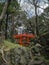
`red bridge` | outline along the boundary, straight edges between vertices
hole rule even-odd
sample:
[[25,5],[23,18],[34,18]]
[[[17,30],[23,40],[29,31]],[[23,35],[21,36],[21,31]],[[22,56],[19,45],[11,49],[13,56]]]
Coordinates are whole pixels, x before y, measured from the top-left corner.
[[23,33],[25,34],[18,34],[13,36],[13,38],[17,39],[17,42],[21,45],[25,45],[30,43],[30,39],[34,39],[35,37],[35,35],[33,34],[29,34]]

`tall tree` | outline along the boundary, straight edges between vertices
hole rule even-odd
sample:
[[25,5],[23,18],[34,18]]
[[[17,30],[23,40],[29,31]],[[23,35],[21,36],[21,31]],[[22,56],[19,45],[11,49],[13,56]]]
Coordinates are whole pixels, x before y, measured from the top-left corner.
[[[5,39],[7,39],[8,38],[7,35],[8,33],[7,33],[7,30],[8,30],[8,24],[9,22],[8,22],[9,15],[11,15],[11,18],[12,20],[11,20],[11,23],[13,25],[12,28],[14,27],[14,24],[13,23],[14,23],[14,20],[13,20],[14,19],[13,17],[14,17],[14,15],[16,15],[16,11],[19,9],[19,5],[18,2],[16,0],[11,0],[10,4],[9,5],[6,13],[6,25],[5,25]],[[11,28],[12,32],[14,32]],[[13,19],[12,19],[13,18]]]
[[34,5],[35,11],[35,18],[34,27],[35,25],[34,32],[34,33],[37,37],[39,35],[38,24],[38,19],[37,8],[40,6],[37,6],[38,2],[38,0],[31,0],[33,1],[29,0],[28,0],[30,4]]
[[37,10],[37,6],[38,0],[33,0],[33,4],[35,8],[35,16],[36,14],[35,19],[35,34],[36,36],[39,35],[38,24],[38,19]]
[[[0,36],[2,39],[2,34],[1,36],[2,32],[2,21],[5,16],[6,13],[9,5],[11,1],[12,0],[7,0],[4,5],[3,10],[0,16]],[[3,23],[4,23],[4,22],[3,21]]]

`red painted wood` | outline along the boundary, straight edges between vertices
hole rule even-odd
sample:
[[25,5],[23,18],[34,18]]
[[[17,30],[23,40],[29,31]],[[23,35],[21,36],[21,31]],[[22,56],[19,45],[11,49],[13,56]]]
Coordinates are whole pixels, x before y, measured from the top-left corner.
[[21,45],[25,44],[23,42],[23,40],[26,41],[26,44],[30,43],[30,38],[34,39],[35,37],[35,35],[33,34],[29,34],[23,33],[25,34],[21,34],[13,35],[13,38],[18,39],[20,40],[18,41],[17,42]]

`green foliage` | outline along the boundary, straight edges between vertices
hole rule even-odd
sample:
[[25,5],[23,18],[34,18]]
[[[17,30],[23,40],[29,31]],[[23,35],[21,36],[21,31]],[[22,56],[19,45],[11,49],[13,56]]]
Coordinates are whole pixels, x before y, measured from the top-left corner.
[[[15,0],[11,0],[11,2],[8,8],[7,12],[10,13],[15,13],[16,11],[17,10],[18,10],[20,6],[19,5],[17,1]],[[2,11],[4,6],[4,3],[1,2],[0,5],[0,15]]]
[[16,13],[16,9],[17,11],[19,9],[19,5],[17,1],[16,0],[12,0],[8,8],[8,13]]
[[6,51],[16,47],[16,48],[20,46],[20,45],[16,43],[17,44],[12,43],[10,40],[6,40],[4,41],[4,45],[6,48],[5,49]]

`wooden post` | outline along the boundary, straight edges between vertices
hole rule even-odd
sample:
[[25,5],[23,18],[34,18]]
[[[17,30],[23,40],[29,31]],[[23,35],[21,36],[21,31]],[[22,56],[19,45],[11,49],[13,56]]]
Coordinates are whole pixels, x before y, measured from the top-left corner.
[[27,43],[31,42],[30,41],[28,36],[27,39]]
[[20,45],[23,45],[22,38],[22,36],[20,36],[20,43],[19,41]]

